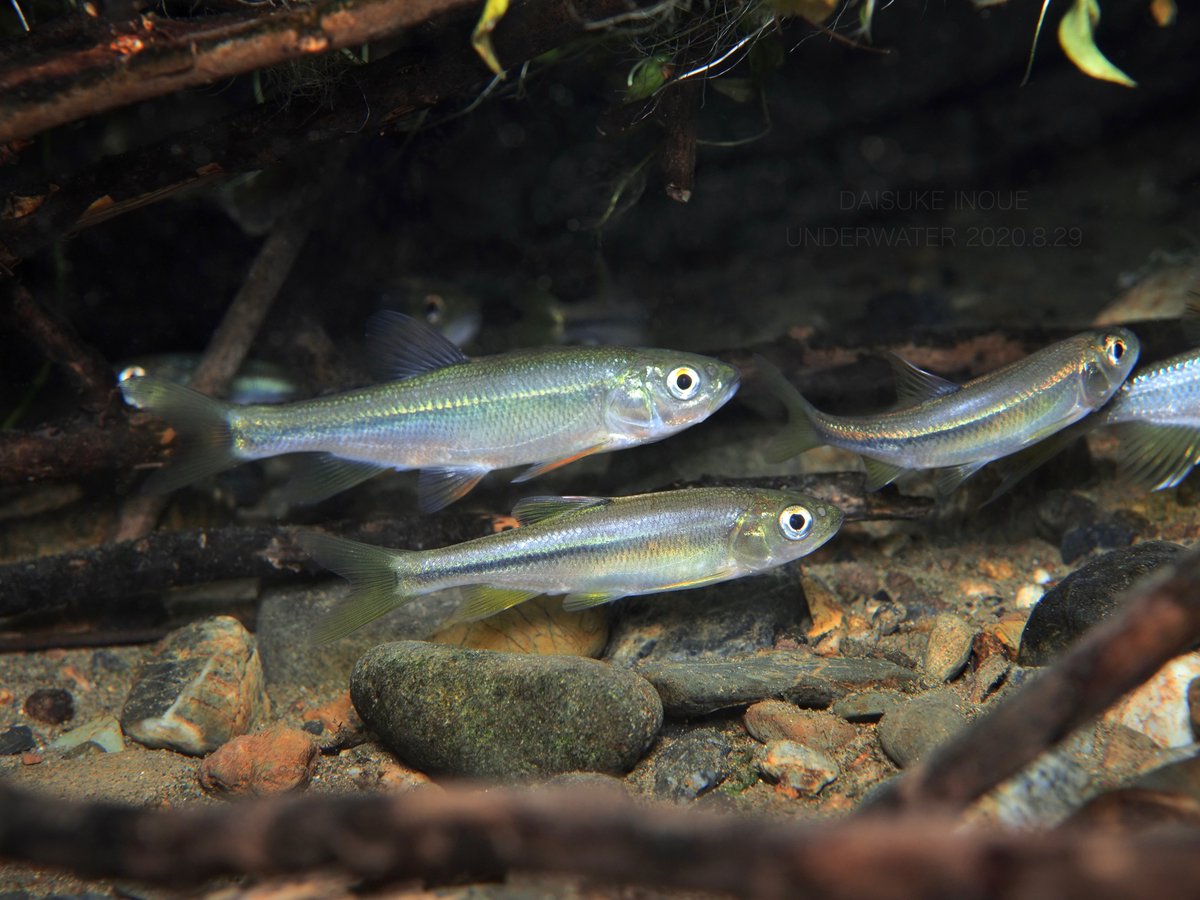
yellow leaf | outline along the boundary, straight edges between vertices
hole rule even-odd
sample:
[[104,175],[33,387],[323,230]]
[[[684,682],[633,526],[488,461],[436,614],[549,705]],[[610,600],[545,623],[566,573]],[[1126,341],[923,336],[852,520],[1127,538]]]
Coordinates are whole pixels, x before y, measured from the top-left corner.
[[1136,82],[1109,61],[1101,52],[1095,43],[1093,31],[1100,18],[1100,9],[1097,0],[1076,0],[1060,21],[1058,31],[1059,42],[1069,59],[1083,72],[1093,78],[1112,82],[1129,87],[1136,87]]
[[1177,11],[1174,0],[1151,0],[1150,9],[1152,16],[1159,27],[1166,27],[1173,24],[1176,18]]

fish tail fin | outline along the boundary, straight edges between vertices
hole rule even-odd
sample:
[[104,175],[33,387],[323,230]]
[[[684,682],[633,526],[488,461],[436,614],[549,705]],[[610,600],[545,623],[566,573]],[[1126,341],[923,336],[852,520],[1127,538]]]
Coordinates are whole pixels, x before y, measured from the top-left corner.
[[788,412],[789,420],[784,433],[772,441],[765,451],[769,462],[780,462],[826,443],[816,425],[818,413],[816,409],[774,365],[759,355],[756,359],[756,370],[765,385],[785,406]]
[[155,473],[146,483],[146,490],[153,493],[167,493],[206,477],[233,467],[243,461],[235,455],[229,413],[233,406],[168,380],[146,376],[127,379],[120,386],[126,402],[135,407],[146,410],[164,419],[183,436],[183,440],[168,466]]
[[410,600],[414,593],[410,587],[414,566],[410,558],[415,555],[413,551],[390,550],[318,532],[310,532],[297,535],[297,542],[318,563],[348,580],[350,584],[350,591],[346,598],[318,624],[313,637],[315,643],[327,643],[343,637]]

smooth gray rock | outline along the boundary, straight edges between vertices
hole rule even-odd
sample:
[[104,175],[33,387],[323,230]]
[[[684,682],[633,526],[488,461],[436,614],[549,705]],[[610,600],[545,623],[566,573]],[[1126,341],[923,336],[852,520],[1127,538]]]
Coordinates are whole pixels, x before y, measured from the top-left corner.
[[968,719],[955,694],[948,690],[934,690],[918,696],[887,711],[879,723],[877,731],[881,745],[887,755],[902,769],[918,761],[934,748],[953,736],[967,724]]
[[257,641],[268,686],[291,685],[317,690],[334,686],[344,689],[356,662],[370,647],[399,640],[427,638],[461,602],[458,593],[453,591],[416,599],[379,618],[340,640],[325,644],[315,644],[312,639],[318,624],[348,593],[348,583],[338,578],[311,586],[289,586],[266,592],[260,602],[256,627]]
[[615,607],[615,620],[605,657],[617,665],[631,666],[641,661],[683,660],[703,655],[723,657],[746,655],[773,646],[780,632],[797,631],[809,614],[799,575],[790,567],[784,567],[755,577],[735,580],[699,589],[625,599]]
[[662,698],[664,710],[672,716],[694,716],[746,705],[764,699],[786,699],[800,706],[824,708],[854,688],[869,684],[893,685],[916,677],[915,671],[881,660],[862,658],[824,658],[800,651],[776,651],[738,659],[704,659],[686,662],[644,663],[635,670],[651,682]]
[[270,705],[254,640],[237,619],[219,615],[175,630],[160,641],[139,668],[119,720],[125,735],[149,747],[171,749],[193,755],[208,753],[238,735],[248,732],[266,713]]
[[654,795],[676,802],[690,801],[722,783],[729,775],[731,768],[729,759],[732,749],[728,739],[716,729],[703,728],[685,733],[670,743],[665,749],[656,752],[650,762]]
[[1120,607],[1122,595],[1136,582],[1158,568],[1175,560],[1186,549],[1178,544],[1161,541],[1150,541],[1110,552],[1094,559],[1068,576],[1044,595],[1034,608],[1024,628],[1017,660],[1022,666],[1040,666],[1048,664],[1079,636],[1095,624],[1108,618]]
[[924,667],[928,675],[937,682],[945,682],[953,679],[960,674],[965,667],[970,656],[975,632],[962,618],[950,613],[943,613],[936,616],[928,637],[928,641],[924,655]]
[[590,659],[482,651],[404,640],[373,648],[360,659],[351,676],[351,697],[361,718],[391,751],[420,770],[432,773],[509,779],[577,771],[625,773],[643,756],[662,724],[662,705],[652,686],[630,671]]

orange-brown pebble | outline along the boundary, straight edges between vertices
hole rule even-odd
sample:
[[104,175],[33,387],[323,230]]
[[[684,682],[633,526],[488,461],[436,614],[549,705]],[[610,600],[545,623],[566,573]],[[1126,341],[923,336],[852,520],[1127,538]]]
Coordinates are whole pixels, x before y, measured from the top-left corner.
[[308,710],[303,713],[303,721],[319,721],[326,731],[330,733],[336,733],[343,730],[352,731],[361,731],[363,726],[362,722],[352,704],[348,690],[334,700],[322,706]]
[[1010,614],[1000,619],[989,628],[990,632],[995,635],[1008,651],[1011,658],[1015,658],[1021,642],[1021,638],[1026,622],[1027,617],[1023,614]]
[[777,700],[765,700],[751,705],[745,712],[744,723],[748,732],[759,740],[765,743],[777,740],[787,740],[827,752],[835,752],[855,737],[858,731],[853,725],[828,712],[801,709],[789,702]]
[[399,793],[410,791],[415,789],[433,786],[431,779],[424,773],[407,767],[397,761],[389,759],[383,762],[380,768],[379,783],[384,790]]
[[11,704],[15,698],[14,693],[8,689],[0,689],[0,706],[3,706]]
[[1007,580],[1013,578],[1015,574],[1015,570],[1011,563],[1005,560],[997,560],[985,559],[980,561],[979,566],[979,572],[986,577],[993,580]]
[[37,765],[43,762],[44,758],[42,754],[34,751],[27,751],[22,754],[21,759],[22,764],[28,766]]
[[199,775],[200,784],[208,792],[220,795],[241,795],[264,796],[301,789],[308,785],[315,770],[318,758],[318,748],[311,735],[297,729],[277,725],[265,731],[233,738],[205,759],[201,765]]

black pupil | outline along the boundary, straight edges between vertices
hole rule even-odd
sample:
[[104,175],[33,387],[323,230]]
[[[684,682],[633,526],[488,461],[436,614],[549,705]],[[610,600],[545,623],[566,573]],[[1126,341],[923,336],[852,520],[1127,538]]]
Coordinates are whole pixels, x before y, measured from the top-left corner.
[[678,374],[676,382],[678,388],[682,391],[688,390],[693,385],[693,379],[688,373],[684,372]]
[[1118,341],[1113,344],[1112,353],[1113,359],[1116,361],[1120,361],[1124,352],[1124,347],[1123,342]]
[[793,513],[789,519],[789,524],[792,530],[797,531],[802,531],[806,524],[806,517],[799,513]]

